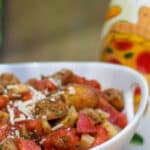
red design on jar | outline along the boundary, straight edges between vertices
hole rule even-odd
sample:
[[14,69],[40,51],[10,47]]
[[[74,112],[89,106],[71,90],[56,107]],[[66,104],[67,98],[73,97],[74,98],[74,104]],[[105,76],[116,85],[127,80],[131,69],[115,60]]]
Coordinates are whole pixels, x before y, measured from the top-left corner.
[[115,48],[121,51],[128,50],[132,48],[133,47],[133,43],[130,41],[118,40],[120,41],[116,41],[113,43]]
[[122,63],[118,60],[114,58],[111,59],[107,62],[111,63],[116,64],[120,64]]
[[138,56],[136,60],[137,65],[137,69],[142,73],[145,74],[149,74],[150,72],[150,50],[149,52],[147,51],[148,52],[143,52],[140,54]]

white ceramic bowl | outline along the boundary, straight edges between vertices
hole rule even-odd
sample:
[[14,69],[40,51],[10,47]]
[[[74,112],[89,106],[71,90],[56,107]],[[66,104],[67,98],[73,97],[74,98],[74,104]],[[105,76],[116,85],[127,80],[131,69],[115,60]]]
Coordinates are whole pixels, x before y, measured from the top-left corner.
[[[69,68],[76,72],[77,73],[88,78],[97,79],[101,83],[103,88],[113,87],[124,91],[125,102],[126,106],[126,110],[125,110],[127,114],[129,122],[128,126],[112,139],[105,143],[92,149],[93,150],[122,150],[127,145],[131,139],[139,123],[140,118],[141,118],[146,106],[148,97],[148,88],[147,84],[145,80],[140,74],[136,72],[131,69],[117,65],[106,64],[102,63],[82,62],[62,62],[58,63],[54,62],[48,63],[44,62],[46,63],[34,63],[12,64],[6,64],[0,65],[0,73],[7,72],[12,72],[16,74],[22,81],[24,81],[29,78],[34,77],[38,77],[43,74],[49,74],[59,70],[60,69],[65,68]],[[133,110],[133,88],[135,84],[139,85],[142,91],[142,97],[140,106],[138,111],[136,115],[134,117]]]

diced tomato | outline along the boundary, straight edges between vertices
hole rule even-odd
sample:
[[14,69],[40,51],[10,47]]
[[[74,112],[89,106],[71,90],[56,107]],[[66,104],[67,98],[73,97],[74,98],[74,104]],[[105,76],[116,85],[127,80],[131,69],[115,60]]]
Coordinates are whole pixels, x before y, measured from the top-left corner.
[[127,119],[126,115],[121,113],[119,113],[114,121],[114,125],[115,124],[121,128],[125,128],[126,127],[128,122]]
[[41,150],[41,149],[34,141],[21,138],[20,138],[16,140],[16,143],[18,150]]
[[109,136],[108,132],[105,128],[101,126],[97,126],[97,133],[95,139],[95,143],[94,141],[93,146],[96,146],[101,144],[107,141],[108,139],[109,141]]
[[70,80],[71,83],[75,83],[80,84],[88,85],[100,90],[101,88],[100,82],[99,84],[98,81],[94,80],[88,80],[84,77],[78,76],[79,75],[74,75]]
[[25,101],[32,99],[33,93],[30,91],[28,91],[24,93],[23,94],[22,100]]
[[86,84],[87,81],[85,77],[77,76],[79,75],[74,75],[70,80],[71,83],[84,84]]
[[84,113],[80,113],[79,116],[79,118],[77,122],[77,132],[80,133],[95,133],[96,131],[96,129],[94,125]]
[[9,98],[5,96],[0,95],[0,109],[1,109],[7,105],[9,101]]
[[1,142],[6,138],[9,133],[10,129],[10,125],[6,124],[8,123],[0,122],[0,142]]
[[31,133],[34,132],[34,134],[38,135],[36,136],[41,136],[42,134],[43,129],[42,126],[42,120],[38,119],[34,120],[27,120],[19,122],[15,125],[19,128],[23,127],[22,126],[22,125],[26,125],[25,126],[28,131],[31,131]]
[[41,133],[42,127],[42,120],[38,119],[34,120],[28,120],[26,121],[26,125],[27,129],[32,130],[30,131],[35,130],[38,132],[36,133]]
[[121,128],[125,128],[127,124],[127,120],[126,116],[118,111],[111,105],[102,97],[101,96],[99,103],[100,108],[106,112],[109,113],[110,116],[109,121],[114,124],[120,127]]
[[48,79],[45,79],[41,80],[35,81],[34,85],[37,90],[44,92],[44,90],[48,89],[46,90],[50,91],[55,91],[56,90],[56,86],[50,81]]
[[127,41],[123,40],[119,40],[121,41],[115,41],[113,44],[116,49],[117,47],[117,50],[121,50],[122,51],[131,49],[133,46],[133,42],[129,41],[125,40]]
[[42,91],[46,90],[45,89],[45,85],[44,87],[42,80],[37,80],[36,82],[35,80],[34,86],[37,90]]
[[79,139],[77,135],[76,136],[76,132],[75,129],[69,128],[65,128],[67,129],[60,129],[51,133],[47,136],[44,139],[44,141],[43,146],[44,150],[53,150],[51,149],[60,150],[77,150],[77,148],[79,145]]
[[97,82],[99,81],[94,80],[90,80],[86,82],[88,83],[87,84],[99,90],[101,89],[101,85]]
[[140,54],[138,56],[136,60],[137,65],[137,69],[142,73],[145,74],[149,74],[150,72],[150,51],[145,51]]
[[18,118],[22,113],[17,107],[13,107],[15,118]]
[[47,79],[41,80],[45,83],[42,83],[46,85],[45,86],[48,90],[49,91],[55,91],[56,90],[56,86],[50,81]]

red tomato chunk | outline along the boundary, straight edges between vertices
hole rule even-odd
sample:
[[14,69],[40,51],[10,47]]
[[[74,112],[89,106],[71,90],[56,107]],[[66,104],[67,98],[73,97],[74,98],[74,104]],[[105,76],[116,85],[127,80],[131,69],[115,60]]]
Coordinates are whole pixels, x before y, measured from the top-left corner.
[[75,129],[68,128],[66,129],[60,129],[51,133],[46,137],[44,142],[43,144],[44,150],[53,150],[51,149],[60,150],[77,150],[79,145],[79,139],[76,133]]
[[19,138],[21,139],[17,139],[16,142],[18,150],[41,150],[41,148],[34,142],[30,140],[25,140],[27,139]]

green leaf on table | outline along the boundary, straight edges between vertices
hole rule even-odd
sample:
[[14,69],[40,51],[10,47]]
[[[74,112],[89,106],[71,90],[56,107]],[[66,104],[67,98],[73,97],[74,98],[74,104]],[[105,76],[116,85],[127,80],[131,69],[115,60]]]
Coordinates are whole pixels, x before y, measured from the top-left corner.
[[143,145],[144,141],[143,137],[139,134],[137,133],[135,133],[130,143],[132,144],[139,145]]

